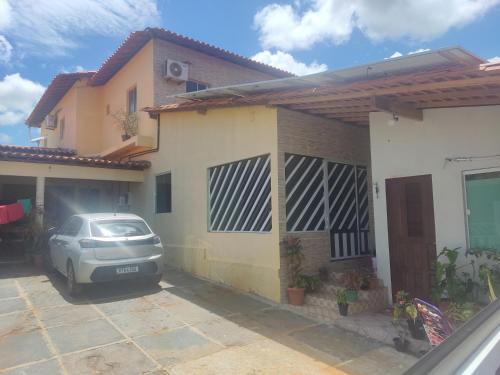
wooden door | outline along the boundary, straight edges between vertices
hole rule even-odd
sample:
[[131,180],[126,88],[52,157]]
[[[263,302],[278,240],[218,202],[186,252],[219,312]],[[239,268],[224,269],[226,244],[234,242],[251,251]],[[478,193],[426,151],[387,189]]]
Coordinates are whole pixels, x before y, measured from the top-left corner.
[[406,290],[414,297],[429,300],[432,284],[432,274],[431,270],[436,259],[435,228],[433,203],[432,180],[431,175],[407,177],[390,179],[386,180],[386,189],[391,278],[393,295],[400,290]]

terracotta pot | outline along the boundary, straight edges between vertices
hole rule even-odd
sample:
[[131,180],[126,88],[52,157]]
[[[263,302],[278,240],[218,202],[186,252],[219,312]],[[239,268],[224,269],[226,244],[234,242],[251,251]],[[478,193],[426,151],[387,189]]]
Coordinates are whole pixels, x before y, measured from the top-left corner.
[[338,303],[339,312],[341,316],[347,316],[348,314],[348,304],[344,304]]
[[293,305],[303,305],[304,303],[305,292],[305,288],[288,288],[288,295],[289,303]]

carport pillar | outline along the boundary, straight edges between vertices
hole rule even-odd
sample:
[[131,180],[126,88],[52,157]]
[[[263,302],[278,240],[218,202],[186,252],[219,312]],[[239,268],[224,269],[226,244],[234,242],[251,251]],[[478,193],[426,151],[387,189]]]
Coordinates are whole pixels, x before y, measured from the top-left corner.
[[37,220],[39,224],[43,224],[44,203],[45,189],[45,177],[40,177],[39,175],[36,179],[36,210]]

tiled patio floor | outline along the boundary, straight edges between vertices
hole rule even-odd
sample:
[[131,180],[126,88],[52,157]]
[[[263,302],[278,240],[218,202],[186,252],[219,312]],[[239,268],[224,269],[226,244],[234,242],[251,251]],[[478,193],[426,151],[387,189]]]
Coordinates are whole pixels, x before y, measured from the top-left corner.
[[74,300],[65,295],[63,278],[56,275],[47,276],[30,267],[21,265],[0,265],[0,372],[10,374],[218,374],[400,374],[417,360],[413,357],[402,354],[380,343],[333,326],[324,325],[240,293],[200,280],[180,271],[169,270],[160,286],[151,287],[142,283],[123,283],[88,287],[81,299]]

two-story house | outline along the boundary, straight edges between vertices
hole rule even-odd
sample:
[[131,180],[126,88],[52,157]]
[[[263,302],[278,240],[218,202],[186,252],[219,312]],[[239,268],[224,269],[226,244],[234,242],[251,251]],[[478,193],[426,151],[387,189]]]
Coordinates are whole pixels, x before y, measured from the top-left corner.
[[40,127],[44,147],[62,147],[76,150],[78,155],[100,156],[106,158],[115,159],[156,147],[157,123],[139,109],[165,103],[167,97],[176,94],[230,85],[289,77],[291,74],[246,58],[217,47],[160,28],[149,28],[132,33],[96,72],[79,72],[56,75],[26,122],[29,126]]

